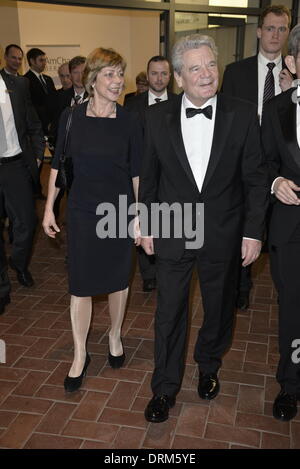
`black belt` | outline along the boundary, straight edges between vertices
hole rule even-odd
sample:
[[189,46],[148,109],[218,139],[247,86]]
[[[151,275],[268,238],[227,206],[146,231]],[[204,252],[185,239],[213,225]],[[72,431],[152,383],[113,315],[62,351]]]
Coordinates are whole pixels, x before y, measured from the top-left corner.
[[17,155],[12,157],[1,157],[0,160],[0,165],[9,163],[15,161],[16,161],[22,158],[22,153],[21,153]]

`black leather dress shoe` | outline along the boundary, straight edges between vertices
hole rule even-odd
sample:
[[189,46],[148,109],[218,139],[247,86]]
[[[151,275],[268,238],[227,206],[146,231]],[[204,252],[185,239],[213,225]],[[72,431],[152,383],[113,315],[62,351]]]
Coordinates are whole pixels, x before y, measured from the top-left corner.
[[17,275],[17,278],[20,284],[28,288],[33,286],[34,285],[34,281],[30,272],[27,270],[22,271],[17,268],[14,264],[11,258],[9,258],[8,262],[11,268],[16,271]]
[[241,291],[240,291],[237,298],[236,303],[236,307],[241,310],[247,310],[249,306],[249,292]]
[[296,416],[297,412],[297,398],[296,394],[289,394],[282,390],[277,396],[274,402],[273,407],[273,416],[277,419],[283,421],[288,421],[292,419]]
[[215,398],[219,392],[220,388],[220,386],[218,378],[216,374],[200,374],[199,379],[198,391],[200,398],[207,400],[211,400]]
[[85,363],[81,374],[77,377],[70,377],[67,375],[64,381],[64,387],[66,392],[74,392],[78,390],[81,387],[83,379],[86,374],[87,367],[89,366],[91,360],[89,354],[87,354],[86,357]]
[[154,278],[152,279],[147,279],[143,281],[143,291],[146,292],[150,292],[156,288],[156,279]]
[[144,414],[147,421],[154,423],[159,423],[163,422],[167,420],[169,416],[169,409],[175,406],[176,401],[176,397],[170,397],[166,395],[159,396],[155,394],[148,404],[145,410]]
[[5,306],[10,303],[10,295],[8,294],[5,296],[0,298],[0,315],[4,313],[5,311]]

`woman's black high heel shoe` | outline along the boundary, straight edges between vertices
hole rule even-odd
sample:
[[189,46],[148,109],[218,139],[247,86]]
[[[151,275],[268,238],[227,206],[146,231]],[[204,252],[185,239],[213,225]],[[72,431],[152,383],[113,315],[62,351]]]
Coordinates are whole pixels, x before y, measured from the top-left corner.
[[85,363],[81,374],[77,377],[70,377],[67,375],[64,381],[64,387],[66,392],[72,392],[76,391],[81,387],[82,381],[86,374],[87,367],[89,366],[91,360],[89,355],[87,352]]
[[[123,354],[119,356],[115,356],[110,353],[110,351],[109,350],[108,358],[109,366],[110,364],[111,368],[117,369],[122,367],[124,363],[125,359],[124,347],[123,350]],[[122,342],[122,346],[123,348],[123,344]]]

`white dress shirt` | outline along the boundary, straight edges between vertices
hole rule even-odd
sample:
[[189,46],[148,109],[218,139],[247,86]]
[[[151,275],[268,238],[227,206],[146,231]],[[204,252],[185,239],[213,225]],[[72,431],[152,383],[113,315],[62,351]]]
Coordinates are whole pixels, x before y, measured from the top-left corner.
[[148,105],[150,106],[154,104],[157,104],[155,100],[155,99],[159,98],[161,101],[165,101],[168,100],[168,96],[166,88],[164,92],[160,97],[159,95],[159,97],[155,95],[149,90],[148,91]]
[[185,94],[183,96],[181,110],[181,125],[183,140],[188,160],[200,193],[201,191],[210,157],[215,123],[217,96],[215,96],[209,99],[202,107],[203,108],[211,105],[213,109],[212,119],[208,119],[204,114],[198,114],[193,117],[189,118],[186,117],[186,108],[196,108],[196,106],[191,103]]
[[273,69],[274,80],[275,90],[275,95],[279,95],[282,91],[279,85],[279,75],[282,69],[282,57],[281,53],[276,59],[272,60],[267,59],[260,51],[258,57],[258,114],[261,121],[262,110],[263,104],[263,98],[265,82],[266,77],[269,70],[267,66],[268,63],[273,62],[275,63],[275,67]]
[[0,74],[0,103],[3,120],[4,123],[5,135],[7,143],[7,149],[0,157],[10,157],[18,155],[22,152],[19,142],[15,124],[14,116],[11,103],[9,92],[3,79]]

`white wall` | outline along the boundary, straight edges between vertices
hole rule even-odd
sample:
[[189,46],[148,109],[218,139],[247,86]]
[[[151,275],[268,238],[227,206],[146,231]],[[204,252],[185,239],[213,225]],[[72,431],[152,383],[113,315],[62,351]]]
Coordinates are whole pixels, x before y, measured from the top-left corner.
[[18,19],[17,2],[13,1],[5,0],[1,0],[0,7],[0,54],[1,64],[0,68],[2,68],[3,60],[4,50],[7,44],[13,43],[20,44],[20,39]]
[[51,45],[61,45],[80,44],[80,54],[87,55],[98,46],[114,48],[124,57],[127,63],[126,77],[127,91],[135,90],[135,75],[145,69],[146,63],[150,57],[159,53],[159,12],[149,12],[108,9],[66,6],[47,4],[41,4],[29,2],[15,2],[0,0],[0,20],[1,42],[2,49],[11,41],[21,45],[25,51],[28,44]]

